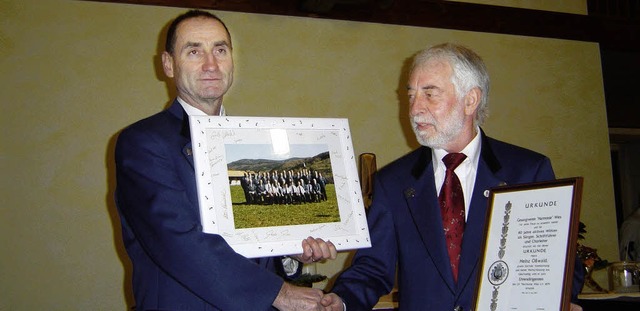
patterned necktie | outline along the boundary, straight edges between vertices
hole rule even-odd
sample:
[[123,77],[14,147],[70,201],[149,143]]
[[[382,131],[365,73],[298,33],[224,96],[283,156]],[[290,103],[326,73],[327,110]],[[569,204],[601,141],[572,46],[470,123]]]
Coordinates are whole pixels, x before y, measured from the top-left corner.
[[451,268],[453,273],[454,279],[457,283],[458,267],[460,256],[461,246],[465,223],[465,215],[464,198],[461,184],[459,179],[454,172],[455,168],[464,161],[466,155],[459,153],[449,153],[442,159],[446,167],[445,178],[438,198],[441,209],[444,230]]

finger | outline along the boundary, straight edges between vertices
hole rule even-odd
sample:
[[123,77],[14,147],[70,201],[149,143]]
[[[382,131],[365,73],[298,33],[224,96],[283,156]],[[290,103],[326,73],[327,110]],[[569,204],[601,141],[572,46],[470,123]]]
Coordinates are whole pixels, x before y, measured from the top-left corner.
[[[310,237],[306,239],[311,248],[311,260],[314,261],[321,260],[323,257],[323,251],[321,246],[319,242],[315,239],[311,237]],[[322,241],[321,238],[320,241]]]
[[333,293],[328,293],[330,294],[327,294],[322,298],[321,303],[325,308],[325,310],[342,310],[343,308],[342,302],[341,298],[337,295]]
[[305,262],[312,261],[313,255],[313,249],[310,243],[309,242],[309,238],[306,239],[302,241],[302,245],[303,253],[297,257],[302,260],[301,261]]
[[327,241],[328,246],[330,251],[330,259],[332,259],[332,260],[337,258],[337,249],[335,245],[330,241]]
[[321,304],[326,307],[327,307],[334,303],[334,297],[330,294],[326,294],[321,300]]
[[322,257],[317,259],[326,259],[331,258],[332,253],[331,255],[330,247],[327,242],[319,238],[316,240],[321,251],[320,255]]
[[322,290],[313,288],[308,289],[311,291],[310,294],[313,298],[313,301],[318,302],[322,301],[321,300],[324,296],[324,294]]
[[[321,259],[336,259],[337,257],[337,250],[334,244],[330,241],[325,241],[319,238],[315,241],[319,243],[318,244],[322,252],[322,257]],[[319,259],[317,255],[313,255],[315,259]]]

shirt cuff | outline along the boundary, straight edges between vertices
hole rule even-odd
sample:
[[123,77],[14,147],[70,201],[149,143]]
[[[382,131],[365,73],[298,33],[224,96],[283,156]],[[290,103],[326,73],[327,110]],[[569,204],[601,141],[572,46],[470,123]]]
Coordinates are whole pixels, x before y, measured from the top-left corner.
[[300,263],[296,260],[290,257],[286,256],[282,258],[282,261],[283,269],[288,278],[289,277],[294,275],[297,273],[299,266]]

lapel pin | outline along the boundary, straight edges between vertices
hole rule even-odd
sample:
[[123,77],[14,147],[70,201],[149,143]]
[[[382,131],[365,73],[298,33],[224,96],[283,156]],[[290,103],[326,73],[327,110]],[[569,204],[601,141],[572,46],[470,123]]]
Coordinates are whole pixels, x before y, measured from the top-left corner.
[[411,188],[407,189],[406,189],[404,193],[405,194],[405,198],[413,198],[415,195],[415,189]]

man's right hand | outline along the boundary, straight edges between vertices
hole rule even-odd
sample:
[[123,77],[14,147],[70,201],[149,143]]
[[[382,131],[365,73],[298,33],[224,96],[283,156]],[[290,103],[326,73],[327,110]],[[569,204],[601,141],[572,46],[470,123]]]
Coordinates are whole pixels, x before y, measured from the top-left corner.
[[344,305],[342,299],[337,295],[333,293],[329,293],[324,296],[321,301],[321,305],[325,307],[324,311],[344,311]]
[[295,310],[299,310],[303,311],[307,310],[316,311],[321,311],[325,309],[320,303],[320,301],[323,297],[323,293],[321,290],[317,289],[302,287],[298,287],[285,282],[282,286],[278,295],[274,301],[273,306],[281,311]]

